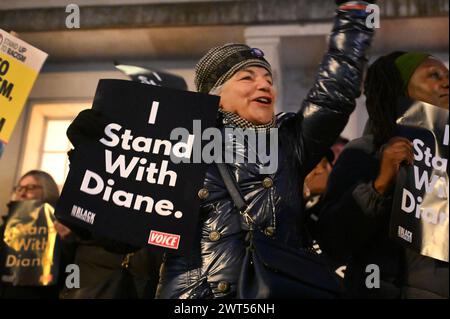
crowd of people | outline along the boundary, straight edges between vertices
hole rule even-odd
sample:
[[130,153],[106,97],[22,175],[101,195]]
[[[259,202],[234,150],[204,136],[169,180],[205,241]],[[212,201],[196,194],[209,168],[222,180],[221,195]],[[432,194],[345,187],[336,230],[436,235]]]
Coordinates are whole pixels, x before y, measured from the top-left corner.
[[[73,263],[80,267],[80,289],[67,288],[60,284],[65,274],[61,270],[59,284],[55,284],[59,298],[236,298],[249,230],[257,231],[293,249],[314,247],[327,258],[332,272],[340,265],[346,265],[341,298],[448,298],[448,263],[422,255],[393,241],[388,232],[394,185],[401,165],[411,165],[414,160],[412,142],[396,135],[397,103],[403,97],[428,103],[448,110],[448,69],[442,62],[429,54],[410,52],[394,52],[380,57],[369,67],[364,79],[367,56],[374,30],[365,25],[365,7],[369,2],[357,1],[357,5],[337,0],[338,6],[333,29],[329,38],[329,47],[322,60],[315,82],[297,113],[275,115],[276,94],[273,83],[272,70],[263,53],[244,44],[226,44],[211,49],[200,60],[195,70],[195,84],[198,92],[220,95],[220,104],[217,125],[221,129],[229,127],[268,132],[277,127],[279,134],[279,166],[274,174],[258,174],[261,163],[226,163],[247,205],[252,225],[239,213],[216,165],[210,164],[205,177],[199,222],[195,231],[197,241],[185,255],[166,253],[162,256],[143,248],[136,248],[108,239],[91,237],[56,221],[55,226],[68,257],[61,265]],[[44,172],[33,171],[21,177],[14,191],[13,201],[37,199],[51,203],[57,201],[58,191],[52,178]],[[361,87],[364,91],[369,119],[366,131],[362,137],[348,143],[340,135],[355,107],[355,101],[361,94]],[[98,113],[83,112],[74,121],[67,133],[75,148],[84,132],[89,132],[93,124],[102,126]],[[16,287],[0,282],[1,297],[25,297],[24,288],[36,297],[44,296],[33,287]],[[372,289],[366,286],[366,267],[369,263],[379,265],[381,272],[380,288]],[[97,138],[91,131],[86,138]]]

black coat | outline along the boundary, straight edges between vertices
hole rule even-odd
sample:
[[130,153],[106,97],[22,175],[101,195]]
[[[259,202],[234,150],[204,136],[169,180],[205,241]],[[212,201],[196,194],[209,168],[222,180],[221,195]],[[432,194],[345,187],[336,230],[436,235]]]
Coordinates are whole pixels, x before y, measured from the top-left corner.
[[[336,260],[348,264],[344,281],[350,298],[448,298],[448,264],[428,257],[422,256],[410,249],[405,249],[388,237],[389,231],[390,214],[392,207],[392,191],[382,196],[375,191],[373,183],[379,173],[380,159],[379,149],[374,148],[372,135],[367,135],[349,143],[341,154],[330,175],[319,221],[319,241],[321,249]],[[378,265],[380,272],[380,288],[370,288],[366,287],[366,278],[373,272],[368,265]]]
[[[60,298],[67,299],[153,299],[158,281],[158,270],[161,263],[161,258],[160,254],[154,253],[144,247],[132,253],[129,248],[116,242],[104,239],[84,240],[78,238],[76,242],[75,258],[73,263],[79,266],[80,272],[80,289],[70,288],[65,287],[60,294]],[[121,266],[128,257],[128,260],[125,271]]]
[[[346,125],[348,118],[355,106],[355,100],[360,94],[362,71],[366,60],[364,56],[372,37],[372,30],[366,28],[364,18],[351,17],[349,13],[341,12],[335,17],[335,23],[330,39],[330,47],[323,60],[315,83],[297,114],[289,114],[277,117],[279,155],[278,170],[272,175],[260,175],[258,163],[236,163],[228,164],[238,183],[258,228],[262,231],[275,225],[275,238],[294,247],[302,245],[303,239],[296,223],[303,218],[302,209],[302,186],[304,177],[320,160]],[[215,165],[211,165],[207,172],[203,187],[208,190],[208,196],[202,202],[199,225],[196,231],[199,243],[185,256],[167,255],[161,273],[160,285],[158,291],[158,298],[235,298],[237,282],[245,250],[245,238],[247,226],[235,208]]]

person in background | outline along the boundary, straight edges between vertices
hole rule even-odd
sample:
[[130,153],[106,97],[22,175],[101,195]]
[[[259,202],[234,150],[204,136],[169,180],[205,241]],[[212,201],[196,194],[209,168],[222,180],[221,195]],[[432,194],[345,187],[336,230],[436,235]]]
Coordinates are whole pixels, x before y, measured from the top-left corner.
[[[53,178],[46,172],[38,170],[31,170],[22,176],[14,188],[10,201],[23,201],[36,200],[43,203],[48,203],[54,207],[59,197],[59,189]],[[62,242],[61,249],[60,275],[56,285],[44,286],[11,286],[0,281],[0,298],[8,299],[11,298],[17,299],[26,298],[44,298],[57,299],[60,289],[64,282],[65,265],[71,261],[72,257],[70,244],[68,245]],[[0,229],[1,239],[0,243],[1,261],[2,266],[5,262],[3,252],[5,248],[5,244],[3,240],[3,233],[9,216],[5,216],[5,221]],[[60,225],[57,227],[58,222],[55,220],[54,225],[56,230],[61,238],[66,236],[66,231],[64,226]]]
[[338,159],[344,148],[348,143],[349,141],[348,139],[341,136],[335,141],[336,142],[332,145],[331,150],[333,151],[334,155],[334,159],[332,163],[330,164],[334,165]]
[[305,213],[307,217],[306,226],[312,241],[314,242],[317,238],[317,225],[322,205],[322,199],[326,189],[329,176],[332,170],[332,164],[334,160],[334,153],[330,148],[326,153],[326,154],[311,172],[305,178],[303,186],[303,196],[305,203]]
[[327,186],[328,180],[334,165],[349,140],[340,136],[326,153],[322,159],[312,171],[305,178],[303,186],[303,197],[305,201],[305,210],[307,218],[306,225],[308,231],[311,237],[314,247],[318,247],[316,240],[318,235],[317,232],[317,224],[319,219],[322,206],[322,202]]
[[[412,143],[407,138],[395,136],[398,100],[403,97],[432,104],[448,110],[449,79],[447,67],[439,60],[429,54],[410,52],[394,52],[379,58],[369,67],[365,83],[366,106],[369,116],[369,133],[358,139],[351,141],[344,150],[331,173],[319,221],[319,243],[322,250],[335,259],[348,264],[345,277],[345,282],[349,298],[449,298],[449,278],[448,263],[420,255],[413,250],[404,248],[395,241],[389,238],[389,225],[394,186],[400,165],[411,165],[414,159]],[[371,289],[366,285],[367,265],[378,265],[381,278],[379,288]]]
[[58,187],[52,177],[47,173],[43,171],[36,170],[32,170],[23,175],[19,180],[17,185],[14,189],[11,200],[15,201],[32,200],[38,200],[49,203],[55,205],[59,197],[59,192]]

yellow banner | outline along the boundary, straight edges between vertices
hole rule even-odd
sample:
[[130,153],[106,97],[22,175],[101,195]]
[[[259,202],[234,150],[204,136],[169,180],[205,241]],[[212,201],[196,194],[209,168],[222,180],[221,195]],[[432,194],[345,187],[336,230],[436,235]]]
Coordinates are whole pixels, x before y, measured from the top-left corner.
[[0,142],[7,143],[11,135],[41,68],[48,55],[44,52],[0,29]]

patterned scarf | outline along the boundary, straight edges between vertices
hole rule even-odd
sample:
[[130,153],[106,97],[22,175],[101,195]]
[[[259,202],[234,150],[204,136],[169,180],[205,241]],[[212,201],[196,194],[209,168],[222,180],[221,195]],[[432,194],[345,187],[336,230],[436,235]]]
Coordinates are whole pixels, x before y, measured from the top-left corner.
[[224,111],[220,108],[219,111],[222,115],[223,119],[223,125],[226,126],[232,126],[243,129],[253,129],[257,131],[257,132],[261,131],[264,132],[271,129],[276,127],[276,119],[274,115],[269,123],[260,125],[256,125],[244,119],[237,114],[235,113]]

